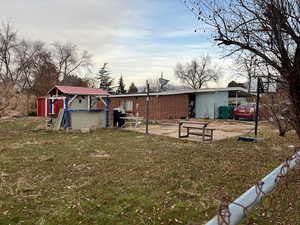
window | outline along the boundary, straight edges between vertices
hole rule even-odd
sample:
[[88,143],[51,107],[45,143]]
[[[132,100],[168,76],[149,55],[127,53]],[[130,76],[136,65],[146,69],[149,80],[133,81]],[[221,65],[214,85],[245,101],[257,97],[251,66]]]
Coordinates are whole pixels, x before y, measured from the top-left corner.
[[133,111],[133,101],[127,100],[126,102],[125,100],[124,106],[124,110],[127,111]]

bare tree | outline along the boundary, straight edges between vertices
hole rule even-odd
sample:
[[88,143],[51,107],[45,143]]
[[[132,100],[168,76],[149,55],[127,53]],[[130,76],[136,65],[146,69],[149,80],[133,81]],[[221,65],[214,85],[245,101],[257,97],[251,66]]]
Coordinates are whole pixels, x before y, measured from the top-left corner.
[[[153,76],[152,78],[148,78],[147,81],[148,81],[150,90],[149,91],[154,93],[156,92],[160,92],[160,87],[159,76]],[[146,85],[145,87],[145,93],[146,91]]]
[[0,75],[1,81],[4,86],[9,86],[7,85],[12,84],[16,83],[14,82],[16,78],[12,68],[13,61],[15,60],[16,49],[18,45],[16,31],[13,30],[10,24],[2,24],[0,31]]
[[183,65],[180,63],[177,64],[175,70],[175,76],[179,79],[185,84],[189,86],[194,89],[199,89],[206,85],[210,82],[215,82],[217,81],[221,71],[211,64],[211,61],[209,57],[202,57],[201,61],[193,60],[185,65]]
[[245,55],[240,55],[240,56],[236,61],[239,66],[237,67],[239,75],[240,75],[247,78],[248,82],[248,92],[254,91],[256,92],[257,80],[258,76],[263,82],[264,86],[264,91],[267,92],[273,92],[276,88],[278,82],[283,82],[279,80],[280,77],[274,68],[262,61],[255,55],[253,54],[243,54]]
[[29,71],[27,76],[26,76],[28,84],[28,88],[30,92],[37,96],[42,96],[47,94],[48,90],[58,83],[59,74],[55,66],[52,62],[50,53],[48,53],[44,51],[40,51],[32,61],[32,66],[30,71]]
[[71,43],[67,43],[63,44],[59,42],[57,42],[52,45],[53,46],[52,51],[52,59],[59,73],[59,79],[62,80],[67,76],[72,75],[77,75],[80,73],[84,73],[85,71],[89,71],[91,64],[91,55],[86,51],[84,51],[80,53],[78,51],[77,46]]
[[288,97],[291,103],[290,109],[293,116],[292,120],[298,136],[300,137],[300,35],[300,0],[238,0],[234,1],[230,0],[183,0],[186,5],[194,13],[198,20],[210,26],[214,39],[219,45],[223,46],[229,51],[229,55],[236,54],[242,55],[249,52],[255,55],[264,64],[273,68],[276,73],[273,73],[272,79],[282,82],[282,86],[288,90]]
[[44,47],[44,43],[40,42],[33,42],[22,40],[19,44],[17,51],[18,53],[18,64],[22,65],[18,72],[18,76],[19,78],[17,82],[18,87],[21,92],[31,89],[36,83],[37,74],[39,74],[45,70],[45,65],[50,62],[50,55]]
[[283,90],[281,90],[276,93],[273,93],[262,96],[262,98],[261,103],[262,101],[261,116],[263,117],[272,123],[277,127],[279,132],[279,136],[285,136],[286,132],[290,130],[291,128],[291,115],[289,109],[289,102],[287,98],[286,92]]
[[41,44],[33,43],[23,40],[19,41],[17,38],[17,33],[12,28],[11,24],[3,24],[0,30],[0,78],[1,82],[5,87],[10,86],[17,88],[22,92],[29,85],[30,77],[31,70],[33,65],[32,63],[37,54],[38,54],[44,46]]
[[256,72],[256,68],[255,66],[256,60],[255,55],[253,55],[249,54],[251,55],[241,56],[243,57],[238,57],[236,61],[238,66],[237,65],[237,70],[238,74],[247,79],[248,87],[247,85],[248,91],[248,93],[250,93],[253,79],[251,79],[255,76]]

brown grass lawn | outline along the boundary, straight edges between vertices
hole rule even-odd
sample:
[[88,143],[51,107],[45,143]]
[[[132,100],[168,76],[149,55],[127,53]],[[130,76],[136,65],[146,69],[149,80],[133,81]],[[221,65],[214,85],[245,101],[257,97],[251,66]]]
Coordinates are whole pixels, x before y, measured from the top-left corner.
[[[270,172],[293,152],[286,146],[291,144],[300,145],[299,140],[291,132],[287,137],[281,138],[271,128],[263,129],[262,136],[266,139],[261,143],[240,143],[234,138],[207,144],[157,136],[148,136],[138,133],[114,129],[101,129],[89,134],[44,131],[41,119],[27,118],[23,119],[0,120],[0,224],[37,224],[42,225],[109,224],[113,225],[142,224],[186,224],[190,223],[203,224],[216,214],[218,204],[222,194],[227,193],[233,200]],[[295,172],[289,178],[289,189],[278,188],[252,213],[243,224],[300,224],[300,197],[299,174]]]

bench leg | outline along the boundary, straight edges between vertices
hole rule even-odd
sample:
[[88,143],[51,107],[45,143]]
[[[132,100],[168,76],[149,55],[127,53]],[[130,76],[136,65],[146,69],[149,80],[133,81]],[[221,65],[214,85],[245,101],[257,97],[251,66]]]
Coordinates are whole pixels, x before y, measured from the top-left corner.
[[182,129],[181,128],[182,124],[179,124],[178,136],[179,138],[183,138],[187,136],[186,135],[182,135],[181,133]]

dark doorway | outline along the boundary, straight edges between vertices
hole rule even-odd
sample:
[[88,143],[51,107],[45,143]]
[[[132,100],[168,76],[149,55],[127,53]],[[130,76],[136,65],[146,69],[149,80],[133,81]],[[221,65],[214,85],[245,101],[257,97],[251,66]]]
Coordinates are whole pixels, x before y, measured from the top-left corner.
[[189,94],[189,98],[188,111],[189,115],[187,116],[190,118],[195,118],[195,111],[196,99],[195,94]]

